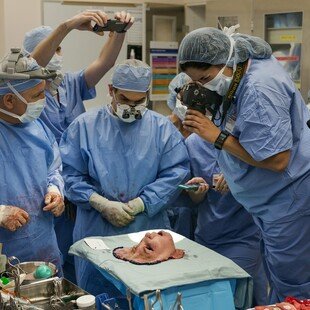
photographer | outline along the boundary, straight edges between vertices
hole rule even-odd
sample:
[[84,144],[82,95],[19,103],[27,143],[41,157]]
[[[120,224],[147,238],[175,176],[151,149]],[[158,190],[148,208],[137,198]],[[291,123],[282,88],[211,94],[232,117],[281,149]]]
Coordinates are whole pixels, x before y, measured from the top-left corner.
[[224,97],[223,103],[213,111],[213,122],[203,114],[192,109],[188,111],[184,123],[186,129],[196,133],[218,149],[218,162],[233,195],[253,216],[255,222],[262,231],[264,251],[271,289],[270,301],[273,303],[282,300],[289,295],[301,298],[309,298],[310,286],[310,245],[309,241],[310,229],[310,197],[309,193],[310,183],[310,136],[305,124],[309,117],[309,113],[299,92],[286,72],[273,56],[270,46],[260,38],[233,33],[229,29],[224,32],[214,28],[202,28],[189,33],[183,40],[180,46],[178,58],[181,69],[195,81],[200,82],[204,87]]
[[[46,91],[47,105],[40,117],[54,134],[58,143],[62,134],[76,117],[86,111],[82,101],[92,99],[96,96],[95,87],[104,75],[113,67],[118,56],[125,38],[126,31],[132,26],[134,19],[129,13],[123,12],[115,12],[115,19],[128,24],[126,28],[122,33],[110,32],[108,39],[97,57],[88,67],[77,72],[65,72],[63,81],[58,89],[58,96],[53,96],[50,92]],[[98,10],[93,11],[85,11],[74,16],[61,24],[54,30],[48,26],[40,26],[26,33],[23,44],[24,50],[32,56],[39,64],[51,71],[62,70],[63,52],[60,45],[67,35],[73,30],[88,31],[93,32],[92,22],[102,26],[107,23],[108,17],[106,13]],[[98,35],[104,35],[101,31]]]
[[[253,279],[253,305],[267,304],[267,281],[260,249],[261,235],[250,214],[233,197],[221,173],[217,160],[217,152],[214,146],[201,138],[196,134],[188,134],[185,141],[190,160],[192,179],[185,184],[199,184],[199,189],[195,191],[187,191],[183,190],[169,211],[173,215],[171,225],[174,231],[190,238],[186,232],[194,230],[194,236],[193,240],[229,258],[251,275]],[[186,99],[188,107],[202,108],[206,114],[205,104],[201,105],[200,102],[205,102],[204,97],[216,99],[217,95],[203,88],[197,88],[197,84],[191,82],[188,76],[184,73],[180,73],[169,83],[169,93],[167,104],[180,119],[184,120],[187,108],[182,100]],[[196,216],[195,225],[192,224],[193,212]]]

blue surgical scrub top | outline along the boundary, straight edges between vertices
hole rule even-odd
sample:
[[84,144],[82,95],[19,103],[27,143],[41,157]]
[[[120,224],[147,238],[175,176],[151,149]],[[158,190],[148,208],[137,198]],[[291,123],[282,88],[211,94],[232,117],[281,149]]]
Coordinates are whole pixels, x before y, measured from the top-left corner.
[[[224,127],[230,130],[233,136],[237,138],[244,149],[257,161],[261,161],[286,150],[290,150],[290,159],[288,167],[282,173],[252,166],[224,151],[219,152],[218,161],[234,197],[253,215],[258,217],[265,222],[284,221],[310,212],[310,197],[309,193],[310,185],[310,131],[306,124],[310,118],[309,111],[304,103],[300,93],[296,88],[293,82],[273,55],[270,59],[251,59],[246,73],[243,77],[235,94],[236,98],[228,113]],[[233,128],[228,123],[235,119]]]
[[[168,204],[178,193],[178,185],[184,182],[190,175],[189,160],[183,137],[169,120],[153,111],[147,110],[141,119],[131,123],[124,122],[110,112],[109,107],[99,108],[83,114],[74,121],[63,134],[60,145],[61,153],[64,165],[64,177],[66,184],[66,193],[68,198],[77,205],[77,216],[73,239],[78,240],[88,235],[95,235],[106,236],[132,232],[154,228],[166,228],[170,226],[165,208]],[[145,212],[138,214],[133,222],[125,227],[115,227],[102,217],[99,212],[92,208],[89,203],[89,198],[95,192],[113,201],[121,201],[125,203],[139,196],[145,203]]]
[[54,229],[53,220],[54,216],[51,212],[42,210],[45,205],[44,200],[48,187],[53,185],[57,187],[62,194],[64,185],[61,173],[62,165],[58,146],[54,136],[41,120],[36,120],[29,123],[12,125],[1,120],[0,123],[0,204],[16,206],[26,211],[29,215],[29,222],[25,225],[14,232],[12,232],[4,228],[0,228],[0,242],[3,243],[3,252],[8,256],[14,255],[22,261],[36,260],[43,261],[48,261],[57,264],[59,270],[61,270],[59,250]]
[[195,233],[195,240],[202,244],[213,248],[217,246],[224,247],[228,244],[244,245],[248,247],[256,247],[260,239],[258,228],[254,223],[251,215],[245,210],[241,204],[236,201],[230,192],[223,194],[212,189],[213,175],[222,173],[217,162],[217,151],[214,146],[193,133],[186,140],[186,144],[190,158],[192,174],[197,177],[201,177],[209,184],[210,188],[203,201],[199,204],[197,226]]
[[73,73],[65,73],[64,79],[58,89],[59,100],[57,99],[57,95],[53,97],[48,91],[45,92],[47,104],[40,116],[40,118],[49,128],[54,134],[58,143],[59,143],[62,134],[76,117],[85,112],[85,107],[82,101],[92,99],[96,96],[96,92],[94,88],[89,89],[85,81],[84,70]]

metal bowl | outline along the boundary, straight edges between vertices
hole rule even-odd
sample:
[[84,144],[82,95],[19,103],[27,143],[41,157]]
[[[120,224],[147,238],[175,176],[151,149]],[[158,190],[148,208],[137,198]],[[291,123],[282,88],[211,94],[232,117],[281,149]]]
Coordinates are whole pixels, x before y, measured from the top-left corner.
[[20,263],[20,261],[15,257],[9,257],[8,260],[9,266],[10,266],[8,271],[11,271],[16,268],[18,269],[20,273],[26,273],[26,277],[22,284],[27,284],[39,281],[45,279],[37,279],[34,277],[34,273],[37,267],[38,267],[43,264],[48,266],[52,271],[52,273],[51,277],[57,276],[56,275],[58,271],[57,268],[53,263],[41,261],[36,261],[24,262]]

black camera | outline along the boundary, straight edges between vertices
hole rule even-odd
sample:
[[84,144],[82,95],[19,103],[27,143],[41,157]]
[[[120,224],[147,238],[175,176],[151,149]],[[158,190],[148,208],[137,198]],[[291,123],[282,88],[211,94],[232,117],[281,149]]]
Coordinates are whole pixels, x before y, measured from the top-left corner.
[[176,89],[176,93],[182,91],[182,103],[190,109],[196,110],[202,113],[202,114],[206,114],[207,109],[214,117],[222,102],[223,97],[219,95],[214,91],[212,91],[204,87],[200,84],[196,83],[190,83],[183,86],[183,88]]
[[113,31],[120,32],[124,32],[127,25],[127,23],[122,22],[118,20],[112,20],[110,18],[104,26],[100,26],[97,24],[93,27],[93,31],[96,32]]

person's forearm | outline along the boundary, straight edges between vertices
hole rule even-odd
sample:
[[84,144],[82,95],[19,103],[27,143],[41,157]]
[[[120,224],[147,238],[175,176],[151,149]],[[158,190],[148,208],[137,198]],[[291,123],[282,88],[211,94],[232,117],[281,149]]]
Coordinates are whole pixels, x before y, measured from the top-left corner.
[[250,165],[257,167],[266,169],[271,170],[276,172],[280,172],[284,171],[287,166],[289,162],[290,156],[290,151],[285,151],[277,154],[266,159],[261,161],[257,161],[253,159],[251,155],[246,151],[235,137],[229,136],[226,140],[223,145],[223,150],[227,152]]
[[87,68],[85,71],[85,78],[88,88],[92,88],[96,86],[96,85],[107,72],[113,67],[118,56],[124,41],[125,33],[113,33],[103,47],[98,58],[91,64]]
[[37,62],[40,66],[45,67],[49,62],[53,56],[63,40],[70,31],[65,21],[59,25],[50,35],[41,42],[38,45],[31,54],[31,55]]

